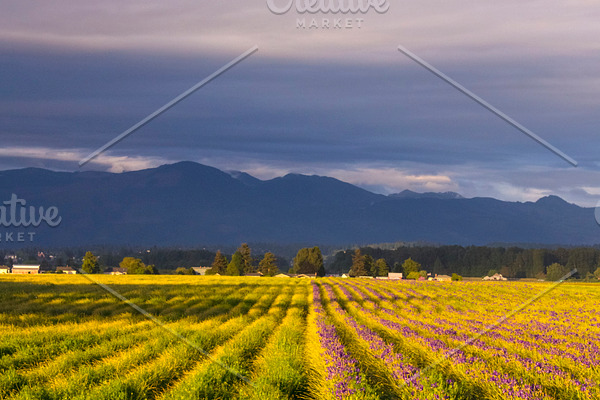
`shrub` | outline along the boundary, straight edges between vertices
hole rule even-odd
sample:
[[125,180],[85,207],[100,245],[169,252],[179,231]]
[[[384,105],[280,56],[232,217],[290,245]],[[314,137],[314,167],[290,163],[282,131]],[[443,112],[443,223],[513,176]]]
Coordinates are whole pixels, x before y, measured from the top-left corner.
[[414,272],[410,272],[406,278],[406,279],[413,280],[418,280],[420,276],[419,272],[413,271]]

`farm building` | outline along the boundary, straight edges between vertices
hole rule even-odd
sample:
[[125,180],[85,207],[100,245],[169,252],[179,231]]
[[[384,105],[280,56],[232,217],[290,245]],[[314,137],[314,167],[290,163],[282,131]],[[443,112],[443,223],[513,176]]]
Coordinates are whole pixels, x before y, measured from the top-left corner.
[[206,272],[211,268],[209,267],[192,267],[192,269],[196,275],[206,275]]
[[39,274],[40,272],[40,265],[13,265],[12,270],[12,274]]
[[245,276],[252,277],[261,277],[264,275],[260,272],[256,272],[258,273],[249,273],[245,274]]
[[388,273],[388,279],[393,280],[399,280],[403,279],[403,273],[395,273],[392,272]]
[[435,281],[450,281],[453,279],[450,276],[446,275],[436,275],[434,278]]
[[492,276],[487,276],[483,278],[483,280],[490,281],[505,281],[508,279],[497,273]]
[[316,272],[315,274],[289,274],[290,277],[295,278],[316,278],[317,276]]
[[77,274],[77,271],[74,269],[70,267],[57,267],[56,270],[57,273],[70,274]]
[[109,275],[127,275],[127,269],[125,268],[116,267],[114,268],[110,268],[105,271],[104,274]]
[[11,271],[10,267],[6,266],[0,266],[0,274],[10,274],[11,272]]
[[275,275],[275,277],[282,278],[290,278],[290,275],[282,273]]

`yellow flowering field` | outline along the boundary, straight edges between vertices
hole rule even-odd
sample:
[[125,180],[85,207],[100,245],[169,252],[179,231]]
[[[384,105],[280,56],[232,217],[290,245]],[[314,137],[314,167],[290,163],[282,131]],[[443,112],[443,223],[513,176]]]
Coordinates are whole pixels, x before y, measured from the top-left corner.
[[438,399],[600,399],[600,285],[578,283],[506,282],[429,282],[326,278],[322,279],[180,276],[98,276],[62,275],[18,276],[0,276],[0,399]]

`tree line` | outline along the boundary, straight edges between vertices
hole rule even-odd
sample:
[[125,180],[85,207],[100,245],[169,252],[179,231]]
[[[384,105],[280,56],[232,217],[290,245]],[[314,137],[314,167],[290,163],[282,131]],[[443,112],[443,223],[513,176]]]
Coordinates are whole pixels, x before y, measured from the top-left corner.
[[[277,258],[274,253],[270,252],[265,253],[260,262],[256,263],[252,256],[252,251],[248,244],[244,243],[238,249],[229,259],[219,251],[216,253],[210,269],[205,273],[208,275],[218,275],[238,276],[252,274],[260,272],[263,276],[274,276],[279,274],[283,265],[279,263]],[[316,274],[321,276],[325,275],[323,257],[320,248],[318,247],[300,249],[294,258],[292,267],[287,272],[294,274]]]
[[[132,257],[124,257],[122,261],[119,263],[119,267],[127,271],[127,274],[132,275],[145,275],[158,274],[157,268],[153,265],[146,265],[141,259]],[[83,258],[81,268],[84,273],[89,274],[96,274],[101,273],[105,270],[101,266],[97,257],[90,251],[88,251]]]
[[[219,250],[215,253],[208,253],[213,255],[211,262],[203,258],[203,264],[196,264],[189,267],[182,266],[175,269],[176,274],[194,274],[193,267],[211,265],[206,272],[207,275],[215,275],[240,276],[259,273],[265,276],[276,276],[282,269],[286,270],[286,261],[277,257],[273,252],[267,252],[256,260],[252,254],[252,250],[247,243],[243,243],[229,258]],[[294,274],[306,274],[324,276],[325,272],[323,256],[319,247],[300,249],[287,272]],[[140,258],[126,256],[118,263],[119,267],[126,269],[128,274],[157,274],[158,270],[154,264],[146,264],[143,259],[150,259],[149,254],[143,254]],[[100,273],[108,268],[107,263],[115,265],[118,257],[113,254],[106,256],[99,257],[88,251],[83,258],[81,268],[85,273],[91,274]],[[78,264],[74,258],[71,266],[79,268]],[[208,256],[203,250],[202,257]]]
[[[456,274],[472,277],[481,277],[495,273],[499,273],[508,278],[531,278],[557,280],[575,270],[574,277],[581,279],[595,279],[600,267],[600,250],[592,247],[544,249],[525,249],[517,247],[457,246],[422,246],[418,247],[401,247],[394,249],[385,249],[365,247],[359,249],[361,257],[365,257],[365,269],[357,272],[373,275],[375,268],[372,260],[377,260],[380,266],[384,262],[388,265],[391,272],[404,272],[403,265],[406,260],[411,259],[421,265],[421,269],[434,274]],[[353,268],[356,250],[344,250],[336,253],[328,264],[327,273],[346,273]]]

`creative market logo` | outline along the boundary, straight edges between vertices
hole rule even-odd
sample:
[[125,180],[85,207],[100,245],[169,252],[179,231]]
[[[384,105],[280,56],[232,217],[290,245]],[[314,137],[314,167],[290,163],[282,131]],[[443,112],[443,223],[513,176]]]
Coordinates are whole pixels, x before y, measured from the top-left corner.
[[[56,206],[52,206],[47,208],[41,206],[37,208],[34,206],[27,206],[27,201],[19,198],[16,194],[13,193],[10,200],[4,201],[0,207],[0,227],[7,228],[36,228],[45,223],[50,227],[56,227],[61,223],[62,219]],[[28,241],[33,243],[36,232],[34,231],[18,230],[20,231],[7,231],[0,233],[0,242],[7,243],[20,243]]]
[[[386,13],[390,7],[389,0],[267,0],[267,7],[274,15],[283,15],[289,12],[294,5],[298,14],[312,14],[313,18],[301,17],[296,17],[296,29],[313,30],[319,29],[326,30],[336,30],[361,29],[365,19],[356,15],[360,14],[365,15],[372,10],[380,14]],[[320,13],[325,16],[318,18],[315,16]],[[345,15],[345,17],[334,17],[340,14]],[[354,17],[347,17],[351,13]],[[329,13],[333,16],[329,18]]]

